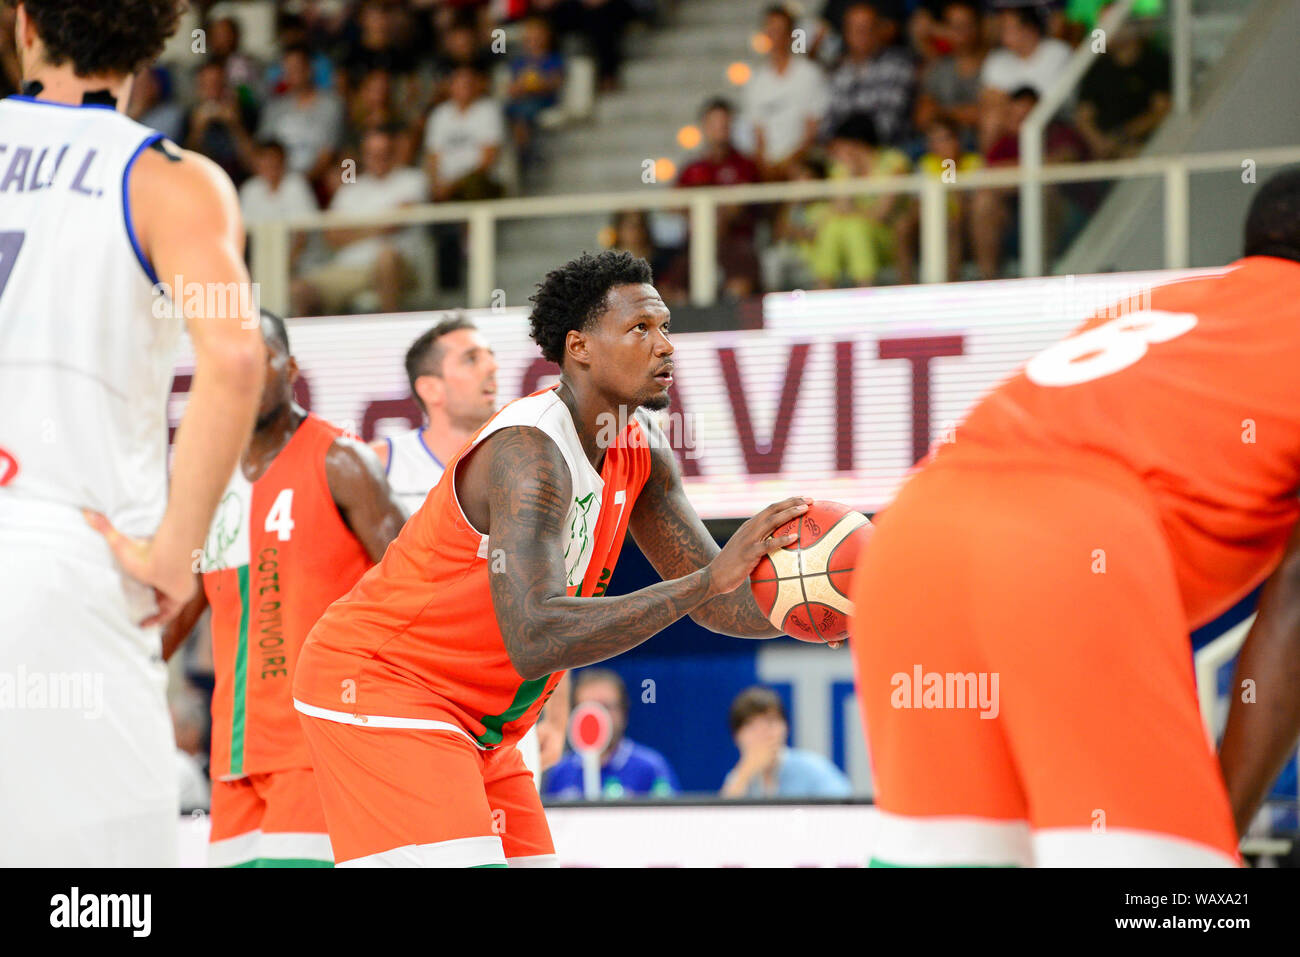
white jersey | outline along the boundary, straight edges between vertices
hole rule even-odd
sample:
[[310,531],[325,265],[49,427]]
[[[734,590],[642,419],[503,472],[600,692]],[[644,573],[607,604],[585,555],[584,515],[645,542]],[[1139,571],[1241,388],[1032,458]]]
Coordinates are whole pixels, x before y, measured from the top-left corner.
[[179,321],[153,315],[155,277],[135,238],[126,192],[128,175],[138,155],[162,135],[105,106],[70,106],[24,97],[0,99],[0,528],[18,523],[41,534],[70,521],[84,524],[77,510],[85,506],[102,512],[125,534],[152,535],[166,507],[168,430],[167,407]]
[[429,492],[440,480],[446,467],[429,449],[423,438],[421,429],[414,429],[386,439],[388,446],[387,479],[398,500],[409,516],[422,506]]

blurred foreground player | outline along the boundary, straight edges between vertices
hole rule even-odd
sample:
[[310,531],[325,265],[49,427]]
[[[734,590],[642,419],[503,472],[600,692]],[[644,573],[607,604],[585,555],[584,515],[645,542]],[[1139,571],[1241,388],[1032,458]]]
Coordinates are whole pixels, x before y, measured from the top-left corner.
[[[531,725],[565,669],[604,660],[636,646],[687,613],[705,628],[736,636],[769,637],[778,634],[757,608],[745,579],[767,548],[794,542],[796,535],[769,537],[782,523],[806,511],[806,499],[786,499],[743,524],[720,552],[683,493],[680,472],[667,440],[642,410],[666,408],[673,370],[668,314],[644,260],[613,251],[581,257],[548,274],[533,299],[532,335],[545,357],[561,365],[561,383],[505,405],[448,466],[451,480],[440,482],[377,566],[324,614],[305,644],[293,687],[321,791],[336,862],[356,866],[487,866],[555,864],[554,849],[537,791],[514,745]],[[627,595],[603,597],[627,530],[666,581]]]
[[[857,616],[852,647],[881,813],[876,863],[905,865],[1231,865],[1237,862],[1237,828],[1197,704],[1189,631],[1219,616],[1276,568],[1300,510],[1300,173],[1288,172],[1261,186],[1247,216],[1244,257],[1213,276],[1170,283],[1152,290],[1149,308],[1116,318],[1094,317],[1073,336],[1035,356],[1023,371],[985,398],[881,516],[852,588]],[[1254,720],[1249,740],[1240,735],[1223,757],[1235,793],[1295,738],[1295,726]],[[1295,646],[1297,637],[1264,624],[1242,652],[1249,660],[1259,639]],[[1272,697],[1296,698],[1293,683],[1280,691],[1273,677]]]
[[[177,24],[177,0],[30,0],[16,4],[16,30],[25,94],[0,100],[0,703],[0,866],[165,866],[177,863],[178,784],[157,626],[193,594],[192,561],[254,419],[264,355],[243,260],[244,235],[233,185],[211,161],[162,142],[162,135],[123,116],[134,72],[154,59]],[[167,472],[167,405],[182,310],[197,360],[189,405],[176,436],[169,494]],[[172,302],[154,290],[160,277],[223,292]]]
[[212,866],[320,866],[333,861],[315,779],[291,698],[292,677],[305,636],[330,603],[349,590],[395,538],[405,518],[374,457],[364,445],[296,404],[292,393],[298,373],[283,319],[264,311],[261,325],[268,352],[266,380],[253,436],[225,491],[200,558],[201,588],[164,633],[164,656],[169,658],[210,604],[215,687],[213,698],[210,772],[213,780],[209,861]]
[[[492,349],[473,322],[460,315],[442,320],[421,335],[409,346],[404,363],[413,399],[424,416],[423,426],[376,441],[371,446],[385,466],[387,478],[409,516],[419,508],[446,471],[443,463],[452,460],[496,410],[498,366]],[[557,687],[536,726],[528,731],[518,743],[519,752],[536,779],[562,756],[569,707],[569,690],[567,676]],[[545,737],[545,747],[538,740]]]

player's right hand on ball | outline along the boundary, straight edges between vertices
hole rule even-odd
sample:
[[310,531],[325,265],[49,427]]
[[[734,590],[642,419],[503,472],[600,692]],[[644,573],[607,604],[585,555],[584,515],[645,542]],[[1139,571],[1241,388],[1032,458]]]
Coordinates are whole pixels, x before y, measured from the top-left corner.
[[115,557],[127,575],[153,589],[158,611],[139,623],[143,627],[164,624],[172,619],[193,595],[197,587],[194,574],[189,564],[168,567],[154,551],[152,539],[137,539],[126,535],[115,528],[103,514],[83,508],[83,514],[88,524],[105,537]]
[[792,497],[769,506],[747,521],[740,527],[710,564],[711,590],[714,594],[729,593],[747,581],[750,574],[759,561],[768,551],[789,545],[798,539],[798,532],[775,537],[770,537],[779,527],[805,513],[813,500],[805,497]]

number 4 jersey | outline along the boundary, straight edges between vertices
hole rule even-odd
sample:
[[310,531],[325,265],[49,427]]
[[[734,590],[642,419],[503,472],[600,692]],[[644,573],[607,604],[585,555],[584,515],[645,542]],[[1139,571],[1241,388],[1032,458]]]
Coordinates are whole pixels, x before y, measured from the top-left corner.
[[204,589],[211,607],[212,648],[216,681],[212,705],[211,773],[214,779],[234,779],[248,774],[311,766],[291,697],[291,682],[299,651],[308,632],[330,603],[348,591],[371,564],[367,552],[343,521],[329,489],[325,466],[325,454],[342,431],[310,414],[260,478],[250,483],[237,466],[214,517],[201,559]]
[[1168,539],[1191,627],[1197,627],[1229,608],[1272,572],[1300,510],[1300,263],[1274,257],[1247,257],[1213,276],[1171,283],[1152,289],[1148,308],[1117,317],[1095,316],[1073,336],[1039,354],[1019,373],[980,402],[956,432],[954,442],[938,447],[932,463],[1020,468],[1081,452],[1070,460],[1097,462],[1099,478],[1119,464],[1144,481]]

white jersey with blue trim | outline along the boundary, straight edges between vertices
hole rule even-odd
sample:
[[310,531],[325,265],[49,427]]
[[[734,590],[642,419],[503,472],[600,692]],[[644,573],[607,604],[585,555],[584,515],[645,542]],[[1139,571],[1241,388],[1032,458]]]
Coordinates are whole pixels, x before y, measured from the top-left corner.
[[124,533],[142,536],[153,534],[164,512],[167,492],[168,400],[180,320],[171,317],[167,299],[155,315],[155,276],[134,235],[127,193],[128,175],[139,154],[163,136],[104,105],[73,106],[16,96],[0,100],[0,527],[14,523],[54,528],[80,519],[81,506],[101,511]]
[[388,438],[387,479],[395,495],[409,516],[422,506],[430,490],[440,481],[446,467],[429,449],[423,438],[422,429],[414,429]]

